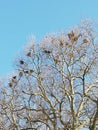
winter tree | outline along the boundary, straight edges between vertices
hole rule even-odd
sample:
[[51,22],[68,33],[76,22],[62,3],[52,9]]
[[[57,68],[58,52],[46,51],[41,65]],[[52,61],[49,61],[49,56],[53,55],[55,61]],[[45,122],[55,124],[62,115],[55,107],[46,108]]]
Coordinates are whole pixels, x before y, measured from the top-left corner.
[[21,56],[15,60],[16,68],[15,73],[11,75],[9,80],[1,85],[0,92],[1,90],[0,99],[0,129],[5,130],[78,130],[84,127],[90,129],[88,130],[94,129],[94,123],[95,115],[97,110],[98,98],[98,38],[97,33],[92,24],[88,23],[89,22],[84,22],[83,24],[75,27],[71,30],[67,32],[62,32],[58,33],[50,34],[46,36],[38,43],[33,41],[25,47],[25,49]]

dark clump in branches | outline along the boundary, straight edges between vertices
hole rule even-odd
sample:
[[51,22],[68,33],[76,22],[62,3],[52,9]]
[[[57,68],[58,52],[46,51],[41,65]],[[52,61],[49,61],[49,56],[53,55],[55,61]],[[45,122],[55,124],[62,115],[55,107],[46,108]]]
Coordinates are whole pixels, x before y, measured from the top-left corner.
[[24,63],[24,61],[22,60],[20,60],[20,64],[23,65]]
[[48,50],[44,50],[44,53],[49,54],[52,52]]

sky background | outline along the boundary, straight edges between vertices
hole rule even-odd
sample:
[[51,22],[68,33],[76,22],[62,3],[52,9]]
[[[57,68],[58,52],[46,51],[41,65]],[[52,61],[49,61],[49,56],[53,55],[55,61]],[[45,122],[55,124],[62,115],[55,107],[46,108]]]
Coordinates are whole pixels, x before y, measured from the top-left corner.
[[98,19],[98,0],[0,0],[0,75],[3,76],[9,73],[14,70],[14,64],[13,62],[16,55],[19,50],[21,50],[24,45],[28,42],[27,40],[30,35],[35,35],[36,39],[40,39],[45,35],[48,33],[55,32],[67,29],[80,23],[81,20],[86,18],[93,19]]
[[16,55],[18,51],[22,49],[22,48],[27,42],[28,37],[31,35],[35,35],[37,39],[41,39],[44,35],[48,33],[55,32],[67,29],[80,23],[81,20],[87,18],[93,19],[97,19],[98,17],[98,0],[0,0],[0,76],[5,75],[14,70],[14,64],[13,62]]

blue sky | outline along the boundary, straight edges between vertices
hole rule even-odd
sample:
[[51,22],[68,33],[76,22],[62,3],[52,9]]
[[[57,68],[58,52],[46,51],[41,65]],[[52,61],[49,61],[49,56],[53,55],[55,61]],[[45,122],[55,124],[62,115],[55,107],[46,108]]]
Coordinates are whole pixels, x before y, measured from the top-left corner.
[[80,23],[81,19],[89,18],[93,19],[97,19],[98,17],[98,0],[0,0],[0,62],[0,75],[5,75],[5,74],[10,72],[14,69],[13,66],[13,62],[14,58],[17,53],[22,47],[23,45],[27,43],[27,38],[32,34],[36,36],[36,39],[41,39],[45,34],[53,32],[58,31],[64,30],[69,28]]

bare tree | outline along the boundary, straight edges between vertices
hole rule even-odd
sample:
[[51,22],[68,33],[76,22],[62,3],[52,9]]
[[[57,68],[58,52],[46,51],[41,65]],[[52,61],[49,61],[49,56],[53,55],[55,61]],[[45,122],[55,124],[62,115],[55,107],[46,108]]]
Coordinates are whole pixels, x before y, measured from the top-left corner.
[[62,32],[58,34],[52,34],[44,37],[42,41],[38,44],[33,42],[28,46],[24,52],[23,56],[20,57],[16,62],[16,66],[17,72],[13,75],[12,75],[10,79],[9,84],[1,88],[0,113],[0,129],[9,130],[60,130],[78,130],[84,127],[91,128],[90,124],[93,124],[94,115],[96,111],[97,106],[96,105],[98,89],[98,52],[97,33],[93,29],[92,25],[88,23],[84,23],[83,25],[79,25],[68,32]]

